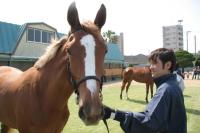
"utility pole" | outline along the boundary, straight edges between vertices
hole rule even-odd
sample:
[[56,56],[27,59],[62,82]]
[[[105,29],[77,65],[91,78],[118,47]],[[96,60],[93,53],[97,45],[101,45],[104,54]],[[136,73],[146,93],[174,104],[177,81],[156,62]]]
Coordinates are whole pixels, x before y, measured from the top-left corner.
[[195,51],[195,58],[196,56],[196,36],[195,34],[194,39]]
[[187,31],[186,33],[187,45],[187,53],[188,51],[188,36],[189,32],[190,32],[192,31]]

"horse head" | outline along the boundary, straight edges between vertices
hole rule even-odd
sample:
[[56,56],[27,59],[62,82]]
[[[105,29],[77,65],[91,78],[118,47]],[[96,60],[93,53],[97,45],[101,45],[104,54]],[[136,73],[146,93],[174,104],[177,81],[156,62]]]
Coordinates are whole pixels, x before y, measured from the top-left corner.
[[94,22],[89,21],[80,23],[77,9],[74,2],[69,7],[67,17],[68,22],[71,27],[68,37],[67,45],[67,49],[69,58],[69,63],[68,68],[70,72],[70,77],[72,85],[79,98],[78,97],[79,112],[79,116],[83,121],[87,125],[96,124],[102,119],[103,113],[103,108],[101,98],[101,88],[102,83],[101,78],[103,75],[104,67],[103,69],[104,62],[104,58],[106,51],[106,45],[104,40],[101,34],[101,27],[105,24],[106,16],[106,7],[102,4],[95,18]]

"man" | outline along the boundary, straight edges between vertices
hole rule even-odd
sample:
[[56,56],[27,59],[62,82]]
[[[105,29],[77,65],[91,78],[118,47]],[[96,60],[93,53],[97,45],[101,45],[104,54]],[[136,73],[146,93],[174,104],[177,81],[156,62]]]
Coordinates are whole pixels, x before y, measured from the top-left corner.
[[197,66],[197,71],[196,69],[198,78],[199,80],[200,74],[200,66]]
[[194,79],[196,79],[197,72],[197,68],[195,66],[193,69],[192,81]]
[[186,133],[187,131],[186,113],[184,104],[184,100],[182,92],[180,88],[176,79],[176,74],[172,74],[175,69],[176,59],[175,55],[173,51],[165,48],[155,49],[149,56],[149,61],[151,65],[151,69],[153,78],[157,87],[157,90],[154,96],[143,112],[126,112],[118,110],[115,110],[107,106],[104,106],[104,111],[105,113],[104,118],[106,119],[111,118],[120,122],[121,127],[125,133]]
[[180,68],[179,70],[179,65],[177,62],[176,65],[175,69],[173,73],[176,74],[177,80],[179,84],[179,88],[180,87],[183,92],[185,88],[184,82],[184,78],[185,78],[183,74],[182,75]]

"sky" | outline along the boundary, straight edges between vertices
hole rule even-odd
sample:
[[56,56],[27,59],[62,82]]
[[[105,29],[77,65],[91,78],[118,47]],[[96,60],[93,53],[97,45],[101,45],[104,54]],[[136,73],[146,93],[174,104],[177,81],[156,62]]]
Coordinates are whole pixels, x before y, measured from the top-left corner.
[[106,22],[102,30],[103,33],[109,30],[115,31],[114,32],[119,35],[122,31],[124,34],[124,55],[132,55],[143,54],[147,55],[153,50],[157,48],[163,47],[163,41],[162,26],[178,25],[178,20],[183,20],[182,24],[184,32],[184,50],[188,49],[187,48],[186,43],[186,32],[191,31],[188,35],[188,48],[189,52],[194,53],[195,51],[194,44],[194,36],[196,36],[196,45],[197,51],[200,51],[200,0],[6,0],[2,0],[0,6],[0,21],[21,25],[25,23],[34,22],[43,22],[57,29],[58,32],[64,33],[68,33],[69,29],[69,25],[67,21],[67,11],[70,4],[74,1],[76,2],[76,4],[81,22],[85,20],[94,20],[97,12],[103,2],[107,10],[107,17]]

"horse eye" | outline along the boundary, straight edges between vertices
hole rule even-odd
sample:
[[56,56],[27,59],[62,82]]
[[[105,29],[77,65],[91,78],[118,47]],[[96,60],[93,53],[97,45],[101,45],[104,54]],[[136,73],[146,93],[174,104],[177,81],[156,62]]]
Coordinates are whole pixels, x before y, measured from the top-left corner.
[[105,53],[109,52],[108,51],[107,45],[106,48]]
[[106,49],[105,52],[105,54],[109,51]]

